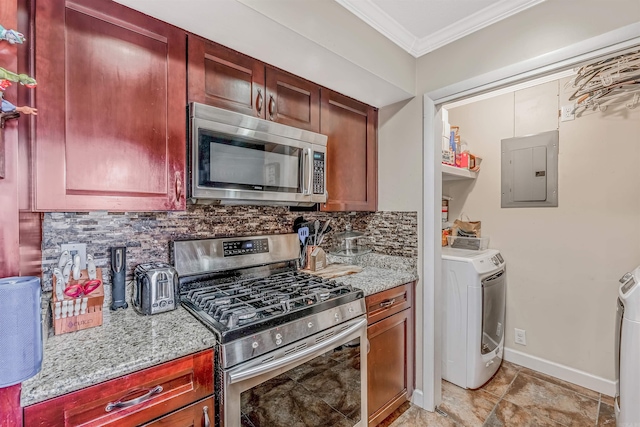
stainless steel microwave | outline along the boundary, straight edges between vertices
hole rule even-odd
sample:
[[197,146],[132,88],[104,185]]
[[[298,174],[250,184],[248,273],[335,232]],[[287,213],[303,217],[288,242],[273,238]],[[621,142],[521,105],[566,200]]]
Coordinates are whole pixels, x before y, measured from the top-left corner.
[[187,195],[191,203],[251,204],[268,205],[306,206],[326,202],[326,152],[327,136],[199,103],[190,103],[189,108],[189,120],[188,167],[187,174],[189,181]]

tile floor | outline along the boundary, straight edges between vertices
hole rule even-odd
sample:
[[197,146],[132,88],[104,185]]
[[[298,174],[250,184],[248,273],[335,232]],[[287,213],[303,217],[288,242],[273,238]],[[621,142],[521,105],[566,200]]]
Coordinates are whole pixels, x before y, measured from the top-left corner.
[[612,398],[593,391],[508,362],[504,362],[492,380],[477,390],[465,390],[445,381],[442,384],[442,403],[439,407],[447,416],[429,412],[407,403],[387,418],[379,427],[411,427],[418,426],[451,427],[473,427],[477,426],[492,427],[514,426],[521,427],[594,426],[615,426],[615,417]]

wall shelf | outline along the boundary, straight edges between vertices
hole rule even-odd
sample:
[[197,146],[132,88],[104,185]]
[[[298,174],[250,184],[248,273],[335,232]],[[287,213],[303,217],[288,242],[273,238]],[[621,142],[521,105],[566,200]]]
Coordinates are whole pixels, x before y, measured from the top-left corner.
[[477,179],[477,172],[473,172],[466,169],[456,167],[444,164],[441,164],[442,178],[443,181],[448,181],[470,179]]

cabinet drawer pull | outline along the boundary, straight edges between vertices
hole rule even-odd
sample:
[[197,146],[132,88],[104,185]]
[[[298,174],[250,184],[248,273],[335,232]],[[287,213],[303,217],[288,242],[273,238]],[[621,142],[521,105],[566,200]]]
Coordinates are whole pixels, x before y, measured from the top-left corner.
[[261,90],[262,89],[257,89],[258,95],[257,94],[256,105],[257,111],[260,116],[263,106],[263,96]]
[[275,112],[276,104],[273,95],[271,95],[270,98],[268,109],[269,115],[271,120],[272,119],[273,120]]
[[210,427],[210,420],[208,414],[208,406],[204,406],[203,409],[204,423],[204,427]]
[[392,306],[395,302],[395,298],[388,300],[380,303],[380,307],[382,308],[386,308]]
[[117,408],[124,408],[132,406],[143,402],[147,400],[158,393],[162,392],[163,388],[162,386],[157,386],[147,391],[147,393],[139,397],[133,399],[127,400],[120,400],[113,402],[108,403],[105,409],[106,412],[109,412]]

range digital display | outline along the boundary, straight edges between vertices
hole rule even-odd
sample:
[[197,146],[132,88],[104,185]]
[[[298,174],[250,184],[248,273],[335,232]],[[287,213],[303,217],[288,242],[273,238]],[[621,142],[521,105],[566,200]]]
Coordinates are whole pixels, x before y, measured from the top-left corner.
[[223,256],[225,257],[243,255],[247,255],[270,252],[269,251],[268,239],[254,239],[250,240],[245,240],[229,241],[223,242]]

